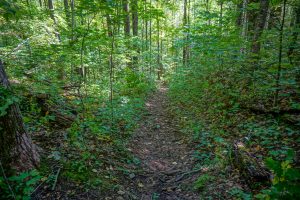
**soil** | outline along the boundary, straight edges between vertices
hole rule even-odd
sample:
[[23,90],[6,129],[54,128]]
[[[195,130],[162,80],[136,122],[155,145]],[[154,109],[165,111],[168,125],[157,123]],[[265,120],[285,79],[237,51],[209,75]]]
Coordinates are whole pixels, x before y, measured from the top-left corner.
[[129,143],[129,150],[139,159],[142,170],[138,173],[130,175],[131,180],[122,188],[118,192],[118,199],[160,200],[188,200],[199,199],[199,194],[193,190],[193,184],[199,175],[200,170],[194,170],[194,161],[192,156],[193,150],[188,144],[186,137],[180,132],[179,123],[168,113],[169,107],[168,100],[166,94],[168,89],[162,86],[154,95],[150,97],[146,104],[148,114],[142,122],[141,120],[139,127],[135,132],[132,139]]

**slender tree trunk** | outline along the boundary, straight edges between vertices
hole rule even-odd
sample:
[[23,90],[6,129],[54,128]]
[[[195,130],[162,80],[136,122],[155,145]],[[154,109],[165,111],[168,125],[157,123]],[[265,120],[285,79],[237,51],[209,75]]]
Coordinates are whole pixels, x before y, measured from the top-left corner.
[[54,30],[55,28],[55,34],[59,42],[61,42],[60,34],[57,30],[57,22],[55,17],[54,10],[53,2],[52,0],[48,0],[48,7],[50,14],[50,16],[54,23],[55,27]]
[[222,25],[223,21],[222,23],[223,19],[223,1],[221,1],[220,4],[220,14],[219,21],[219,25],[221,28],[222,30]]
[[68,0],[64,0],[64,7],[66,18],[67,23],[69,26],[70,27],[71,27],[71,23],[70,18],[71,18],[69,8],[69,1]]
[[[138,0],[132,0],[132,30],[133,36],[137,37],[138,35]],[[133,68],[135,69],[137,67],[138,63],[138,56],[135,55],[132,57],[133,61]],[[139,48],[136,44],[134,45],[133,46],[133,47],[136,53],[139,53]]]
[[[149,32],[149,46],[150,50],[149,48],[150,52],[150,77],[153,73],[152,60],[152,9],[150,12],[149,28],[150,29]],[[152,6],[152,0],[150,0],[150,9]]]
[[[4,115],[0,115],[0,154],[1,162],[5,170],[8,174],[12,173],[11,169],[15,170],[18,172],[26,171],[35,168],[39,163],[39,155],[36,148],[31,139],[25,128],[20,110],[18,105],[16,102],[12,102],[6,110]],[[7,76],[4,69],[4,64],[0,59],[0,91],[1,95],[13,95]]]
[[[187,23],[187,0],[184,0],[184,8],[183,19],[183,23],[184,29],[186,29]],[[183,49],[183,64],[186,68],[187,62],[187,51],[186,38],[184,39],[185,43]]]
[[185,31],[185,37],[183,49],[183,65],[186,67],[188,63],[189,59],[189,28],[189,6],[188,0],[184,0],[184,11],[183,20],[183,24]]
[[292,26],[293,26],[293,31],[290,46],[289,44],[288,55],[289,61],[291,65],[293,65],[295,64],[293,59],[295,58],[294,53],[294,51],[297,45],[297,41],[299,32],[298,30],[300,27],[300,5],[296,7],[294,11],[295,15],[295,19]]
[[280,27],[279,43],[278,64],[276,79],[276,88],[274,102],[274,106],[278,107],[278,100],[280,88],[280,82],[282,67],[282,57],[283,41],[283,37],[284,27],[286,11],[286,6],[287,0],[284,0],[283,4],[282,13],[282,18]]
[[248,5],[248,0],[243,0],[243,4],[242,19],[242,27],[243,25],[242,30],[242,38],[243,36],[246,40],[247,35],[248,23],[248,13],[247,9]]
[[269,7],[267,11],[267,13],[265,25],[264,29],[267,30],[269,27],[269,23],[271,12],[271,7]]
[[236,11],[238,16],[237,16],[236,20],[236,24],[238,27],[242,26],[243,20],[244,8],[245,2],[248,0],[242,0],[244,1],[239,1],[236,7],[237,10]]
[[133,36],[138,36],[138,0],[132,0],[132,30]]
[[109,66],[110,70],[109,74],[110,92],[109,98],[111,109],[111,126],[115,125],[114,124],[113,122],[114,120],[114,113],[113,100],[114,94],[113,90],[114,84],[114,57],[113,59],[114,51],[114,45],[115,40],[113,30],[114,30],[113,27],[111,18],[109,14],[106,15],[107,23],[107,27],[108,37],[110,38],[111,42],[109,58]]
[[159,81],[161,77],[160,72],[160,64],[161,66],[160,57],[160,23],[158,15],[157,18],[157,28],[156,26],[157,30],[157,76]]
[[125,36],[130,36],[130,20],[129,11],[128,0],[123,0],[123,4],[124,18],[124,32]]
[[[209,0],[206,0],[206,11],[208,15],[210,13],[209,4]],[[208,24],[209,25],[211,25],[211,21],[209,17]]]
[[72,34],[71,41],[73,44],[74,39],[75,41],[75,36],[74,32],[76,24],[75,23],[75,0],[71,0],[70,2],[71,12],[71,22]]

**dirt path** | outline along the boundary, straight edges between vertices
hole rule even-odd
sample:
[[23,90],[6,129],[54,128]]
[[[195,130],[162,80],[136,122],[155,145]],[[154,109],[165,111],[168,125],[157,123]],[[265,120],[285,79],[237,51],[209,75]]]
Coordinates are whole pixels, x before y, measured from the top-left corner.
[[143,172],[136,174],[132,174],[132,179],[128,186],[123,189],[134,195],[134,198],[128,196],[124,199],[157,200],[190,200],[199,199],[199,195],[194,191],[192,189],[192,185],[199,174],[193,167],[192,151],[182,134],[180,133],[178,123],[170,117],[167,110],[168,106],[166,95],[167,89],[163,87],[151,97],[146,104],[149,114],[141,123],[139,127],[136,131],[132,140],[130,143],[130,148],[134,155],[140,159]]

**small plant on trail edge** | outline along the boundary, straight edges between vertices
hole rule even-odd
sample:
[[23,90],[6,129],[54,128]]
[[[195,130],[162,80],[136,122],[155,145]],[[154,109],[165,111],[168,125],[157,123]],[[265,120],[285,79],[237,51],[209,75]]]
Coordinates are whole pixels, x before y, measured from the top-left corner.
[[229,192],[229,194],[233,195],[231,196],[236,198],[238,199],[249,200],[253,199],[251,194],[245,193],[242,189],[238,188],[234,187],[236,188],[232,188]]
[[8,177],[7,179],[1,176],[0,179],[0,199],[8,199],[25,200],[29,200],[30,198],[31,193],[35,190],[35,186],[40,180],[42,178],[36,170],[33,170],[28,172],[24,172],[19,175]]
[[298,169],[292,168],[292,164],[295,153],[293,151],[289,151],[286,160],[282,162],[276,161],[271,158],[267,158],[266,161],[266,165],[271,169],[274,174],[274,177],[272,181],[272,186],[270,189],[262,190],[260,194],[256,195],[256,198],[261,199],[276,199],[280,200],[285,199],[289,200],[296,199],[300,199],[300,172]]
[[194,185],[194,189],[197,190],[202,190],[206,185],[208,183],[216,179],[215,178],[215,177],[211,175],[207,174],[205,174],[201,175],[195,182]]

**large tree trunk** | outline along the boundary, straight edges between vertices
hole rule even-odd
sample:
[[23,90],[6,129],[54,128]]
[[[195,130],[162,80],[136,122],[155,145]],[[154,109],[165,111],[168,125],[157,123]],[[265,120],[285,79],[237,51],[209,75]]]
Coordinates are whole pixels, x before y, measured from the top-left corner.
[[[12,173],[12,170],[16,170],[17,172],[26,171],[36,167],[39,163],[39,155],[36,148],[26,130],[24,125],[19,107],[16,102],[11,102],[4,115],[0,116],[0,154],[1,162],[5,169],[7,173]],[[12,93],[8,79],[6,74],[4,70],[4,65],[0,59],[0,88],[1,96],[8,96],[12,95]]]
[[260,38],[263,32],[265,26],[268,10],[269,4],[269,0],[260,0],[260,8],[258,16],[256,20],[255,28],[252,43],[251,51],[254,57],[257,58],[260,51],[261,45]]

